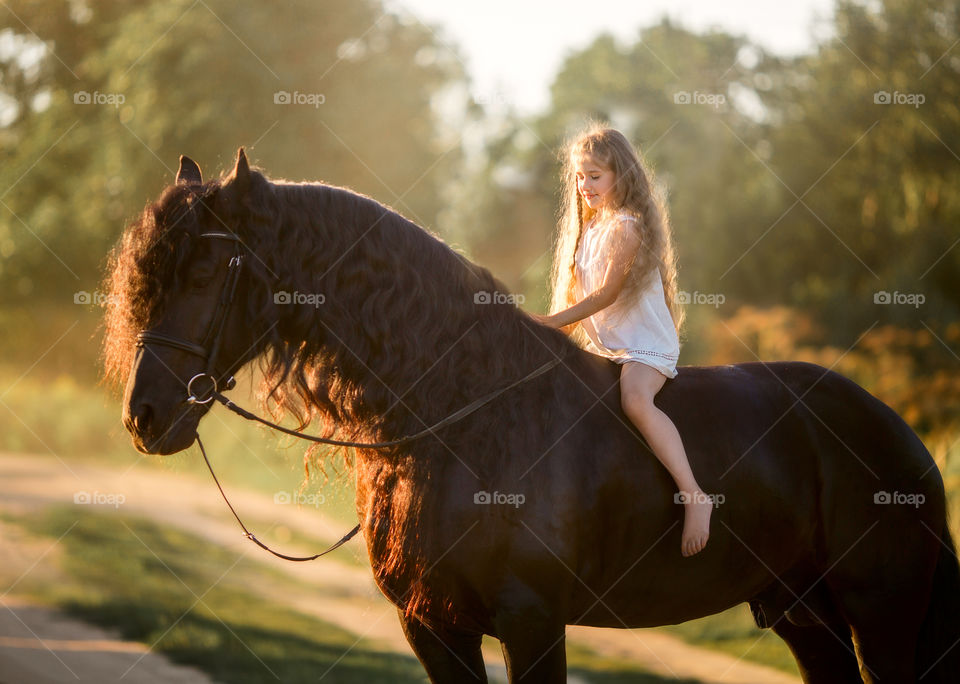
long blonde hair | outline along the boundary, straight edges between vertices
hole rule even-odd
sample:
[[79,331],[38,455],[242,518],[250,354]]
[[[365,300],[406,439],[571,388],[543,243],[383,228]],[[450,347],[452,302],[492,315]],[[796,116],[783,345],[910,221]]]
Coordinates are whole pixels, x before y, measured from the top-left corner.
[[[621,294],[625,302],[634,302],[647,286],[658,268],[662,279],[665,301],[679,336],[685,317],[683,306],[677,296],[677,265],[666,203],[660,191],[654,187],[650,168],[621,132],[596,122],[574,137],[563,149],[563,195],[551,277],[552,286],[550,313],[561,311],[576,303],[576,275],[574,258],[580,243],[584,225],[598,214],[586,205],[577,189],[576,164],[579,159],[587,158],[614,172],[615,181],[610,197],[602,211],[625,212],[637,217],[642,241]],[[577,324],[573,331],[574,339],[583,342],[583,327]]]

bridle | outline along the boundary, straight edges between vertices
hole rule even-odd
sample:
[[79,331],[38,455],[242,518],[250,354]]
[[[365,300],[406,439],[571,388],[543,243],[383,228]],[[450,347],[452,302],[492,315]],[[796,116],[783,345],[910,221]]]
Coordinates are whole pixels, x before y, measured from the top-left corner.
[[[211,322],[200,344],[152,330],[143,331],[137,335],[137,347],[144,348],[153,345],[169,347],[195,355],[206,361],[206,370],[191,377],[186,386],[187,392],[186,403],[192,405],[205,405],[215,400],[243,418],[259,422],[274,429],[299,438],[328,445],[374,449],[398,446],[411,442],[466,417],[508,390],[542,374],[559,364],[563,357],[557,357],[545,363],[522,378],[471,403],[419,432],[393,440],[370,443],[338,440],[307,435],[284,427],[261,418],[239,407],[221,393],[217,379],[216,364],[224,329],[241,275],[245,247],[238,236],[229,232],[205,232],[198,237],[232,241],[235,245],[235,252],[228,262],[228,272],[221,289]],[[210,387],[200,393],[194,389],[194,383],[205,378],[209,379]],[[235,387],[235,379],[230,375],[223,384],[224,392]]]
[[[200,238],[232,241],[235,245],[235,252],[228,262],[226,278],[221,288],[212,319],[204,336],[199,344],[152,330],[146,330],[139,333],[136,342],[138,348],[145,348],[151,345],[164,346],[189,353],[206,361],[206,370],[191,377],[186,386],[188,396],[186,400],[188,404],[206,404],[212,401],[219,388],[216,369],[216,364],[222,340],[223,331],[240,278],[244,256],[242,242],[237,235],[227,232],[207,232],[199,234]],[[198,392],[194,390],[194,383],[208,377],[210,384],[210,392]],[[235,379],[231,376],[224,381],[223,389],[228,390],[235,386]]]
[[[187,396],[184,402],[188,405],[208,405],[215,397],[226,398],[220,395],[216,367],[224,329],[240,279],[244,255],[242,242],[237,235],[227,232],[207,232],[199,234],[200,238],[233,241],[236,250],[227,264],[227,275],[222,285],[210,324],[200,343],[194,342],[152,330],[145,330],[139,333],[136,339],[137,348],[145,349],[152,345],[168,347],[194,355],[206,361],[206,369],[190,378],[186,385]],[[243,530],[246,537],[262,548],[281,559],[300,562],[313,560],[334,550],[354,536],[359,530],[359,524],[334,544],[322,552],[310,557],[296,557],[278,553],[259,540],[247,528],[239,517],[226,495],[214,471],[198,434],[195,438],[207,466],[225,502]],[[194,383],[208,377],[210,386],[208,391],[200,393],[194,389]],[[234,376],[229,376],[224,383],[224,391],[231,389],[236,385]]]
[[[304,434],[269,421],[239,407],[220,392],[217,377],[216,364],[225,325],[241,275],[245,247],[238,236],[229,232],[208,232],[199,234],[200,238],[232,241],[235,245],[235,252],[228,262],[227,275],[221,288],[211,322],[201,342],[196,343],[152,330],[143,331],[137,335],[137,347],[145,349],[152,345],[168,347],[189,353],[206,361],[206,370],[191,377],[186,386],[187,396],[184,402],[189,405],[205,405],[215,400],[243,418],[261,423],[271,428],[304,440],[331,445],[372,449],[395,447],[414,441],[464,418],[509,390],[545,373],[562,362],[563,356],[557,356],[514,382],[472,402],[434,424],[416,433],[393,440],[369,443],[337,440]],[[226,503],[243,530],[246,537],[262,548],[281,559],[300,562],[313,560],[334,550],[354,536],[361,529],[359,524],[326,550],[309,557],[293,557],[276,552],[260,541],[246,527],[230,503],[214,471],[198,434],[196,440],[208,468]],[[209,390],[198,392],[193,384],[204,378],[209,379]],[[224,391],[232,389],[236,380],[231,376],[224,381]]]

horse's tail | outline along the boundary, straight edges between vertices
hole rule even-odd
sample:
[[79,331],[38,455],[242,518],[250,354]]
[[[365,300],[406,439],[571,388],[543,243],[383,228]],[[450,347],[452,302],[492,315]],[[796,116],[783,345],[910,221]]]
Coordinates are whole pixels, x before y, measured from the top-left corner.
[[916,671],[919,681],[925,684],[960,683],[960,571],[954,543],[946,523],[944,521],[939,555],[934,572],[928,609],[920,630],[916,660]]

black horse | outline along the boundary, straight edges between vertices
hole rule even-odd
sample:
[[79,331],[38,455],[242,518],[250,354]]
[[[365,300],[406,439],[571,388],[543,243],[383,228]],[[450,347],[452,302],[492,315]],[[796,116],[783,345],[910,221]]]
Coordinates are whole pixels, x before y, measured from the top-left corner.
[[434,424],[463,406],[557,358],[561,363],[454,424],[400,448],[356,450],[357,509],[376,582],[398,611],[409,642],[434,682],[486,681],[479,644],[484,633],[501,640],[511,682],[565,682],[565,624],[641,628],[686,621],[748,602],[760,627],[770,627],[790,645],[806,682],[960,682],[960,572],[946,521],[944,488],[938,468],[917,436],[891,409],[853,382],[816,364],[785,362],[682,368],[655,401],[676,423],[704,490],[718,495],[710,542],[702,553],[685,559],[679,551],[683,506],[676,503],[673,482],[619,408],[618,366],[577,348],[563,333],[537,324],[511,302],[502,283],[424,230],[369,198],[321,183],[272,182],[249,166],[242,150],[230,175],[204,184],[197,164],[184,157],[176,181],[127,228],[111,258],[105,351],[107,376],[126,386],[123,419],[139,451],[166,455],[190,447],[208,405],[186,402],[188,380],[193,394],[258,359],[264,371],[267,405],[321,426],[324,433],[372,441],[399,438]]

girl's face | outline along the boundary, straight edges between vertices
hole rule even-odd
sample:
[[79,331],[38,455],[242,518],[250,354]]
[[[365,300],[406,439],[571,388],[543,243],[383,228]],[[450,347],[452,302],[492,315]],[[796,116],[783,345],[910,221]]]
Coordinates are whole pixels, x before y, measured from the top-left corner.
[[576,159],[574,165],[577,183],[577,189],[587,206],[594,211],[598,210],[606,204],[611,197],[616,180],[614,172],[610,169],[603,166],[592,158],[584,156]]

